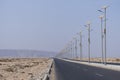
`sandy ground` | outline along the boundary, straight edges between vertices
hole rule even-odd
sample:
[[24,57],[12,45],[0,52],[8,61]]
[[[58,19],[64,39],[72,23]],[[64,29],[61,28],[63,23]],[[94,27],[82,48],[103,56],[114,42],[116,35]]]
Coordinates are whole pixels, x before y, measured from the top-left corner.
[[41,80],[46,72],[47,69],[50,64],[51,60],[52,59],[42,58],[23,58],[19,59],[21,58],[11,59],[1,59],[0,57],[0,80],[36,80],[34,79],[38,80],[37,79]]
[[[107,58],[107,60],[105,61],[115,63],[120,63],[120,58]],[[100,58],[91,58],[90,61],[102,62],[102,59]],[[81,59],[87,61],[90,59],[86,58]],[[79,58],[75,60],[81,60]]]

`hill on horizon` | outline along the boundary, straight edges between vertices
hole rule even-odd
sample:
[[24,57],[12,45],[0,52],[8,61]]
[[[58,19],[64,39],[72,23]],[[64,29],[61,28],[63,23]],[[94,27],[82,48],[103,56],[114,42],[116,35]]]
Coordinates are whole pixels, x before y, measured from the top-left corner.
[[10,58],[33,58],[46,57],[53,57],[58,53],[56,52],[42,51],[36,50],[20,50],[6,49],[0,49],[0,58],[7,58],[5,57]]

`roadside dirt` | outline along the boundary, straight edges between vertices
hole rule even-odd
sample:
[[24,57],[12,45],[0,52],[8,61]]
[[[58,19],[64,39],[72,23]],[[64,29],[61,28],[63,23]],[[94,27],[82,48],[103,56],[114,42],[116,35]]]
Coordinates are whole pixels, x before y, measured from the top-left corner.
[[0,80],[32,80],[37,79],[41,80],[43,77],[46,71],[46,70],[48,67],[51,61],[51,59],[45,58],[10,58],[12,59],[7,58],[3,59],[5,58],[2,59],[1,57],[0,62]]

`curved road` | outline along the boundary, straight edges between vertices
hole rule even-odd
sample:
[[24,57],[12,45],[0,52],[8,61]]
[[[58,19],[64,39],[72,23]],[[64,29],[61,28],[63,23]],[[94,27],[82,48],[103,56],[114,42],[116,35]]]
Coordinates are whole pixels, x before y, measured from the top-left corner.
[[55,69],[57,80],[120,80],[120,73],[119,71],[115,71],[101,68],[89,66],[81,64],[75,63],[70,62],[58,59],[55,58],[54,61],[55,65]]

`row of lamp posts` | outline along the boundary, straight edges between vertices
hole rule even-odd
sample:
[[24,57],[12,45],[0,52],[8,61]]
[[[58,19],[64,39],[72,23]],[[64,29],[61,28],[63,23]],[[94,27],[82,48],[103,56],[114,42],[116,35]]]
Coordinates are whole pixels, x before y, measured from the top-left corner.
[[[101,49],[102,55],[101,58],[102,56],[101,60],[102,58],[102,63],[106,64],[106,55],[107,51],[106,48],[107,50],[106,43],[106,10],[108,7],[109,6],[105,6],[101,9],[103,9],[103,12],[102,10],[98,10],[98,11],[104,13],[102,14],[105,14],[100,16],[101,26]],[[74,37],[72,42],[71,40],[68,46],[67,45],[65,50],[64,48],[60,53],[59,55],[62,57],[61,55],[65,54],[63,53],[67,54],[65,53],[70,53],[71,54],[71,58],[78,58],[77,52],[78,46],[77,48],[78,41],[76,37]],[[89,22],[85,25],[83,26],[87,27],[88,33],[88,62],[90,63],[91,56],[90,53],[91,55],[90,51],[91,53],[90,49],[91,51],[90,47],[91,49],[90,44],[90,40],[91,42],[90,38],[91,34],[90,36],[91,27],[90,29],[91,25],[91,23]],[[82,43],[82,31],[79,31],[81,32],[76,34],[79,34],[80,38],[79,40],[80,42],[79,47],[80,45],[80,59],[81,61],[83,57],[83,53],[82,50],[83,52],[82,48],[83,44]],[[103,20],[104,22],[104,29],[103,26]]]

